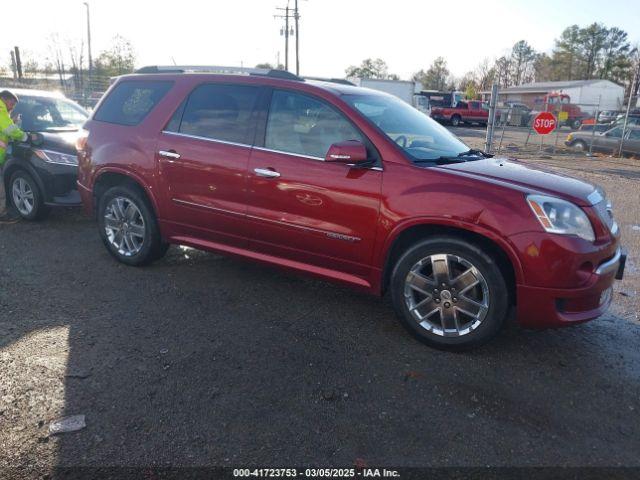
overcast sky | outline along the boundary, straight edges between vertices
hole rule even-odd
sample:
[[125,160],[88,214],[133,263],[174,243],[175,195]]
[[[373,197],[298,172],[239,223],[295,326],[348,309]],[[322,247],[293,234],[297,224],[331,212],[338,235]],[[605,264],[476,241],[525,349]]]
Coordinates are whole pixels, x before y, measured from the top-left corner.
[[[496,0],[470,1],[386,0],[299,0],[300,18],[301,74],[316,76],[343,76],[345,68],[368,57],[380,57],[388,63],[390,71],[406,78],[419,69],[426,68],[439,55],[446,59],[453,74],[459,76],[472,69],[485,57],[492,59],[503,54],[518,40],[524,39],[539,51],[551,51],[556,38],[566,26],[575,23],[582,26],[597,21],[624,29],[634,44],[640,42],[640,0]],[[112,37],[118,33],[133,42],[139,66],[153,64],[191,64],[252,66],[261,62],[276,63],[277,53],[284,64],[284,38],[280,36],[281,20],[273,18],[277,7],[285,7],[288,0],[171,0],[90,0],[92,26],[92,48],[95,59],[100,50],[108,48]],[[2,47],[8,51],[0,57],[6,64],[11,46],[18,45],[25,51],[43,55],[47,53],[47,38],[53,32],[77,41],[86,36],[85,6],[78,0],[23,0],[19,7],[20,13],[13,24],[3,15]],[[294,65],[294,38],[290,40],[290,71]]]

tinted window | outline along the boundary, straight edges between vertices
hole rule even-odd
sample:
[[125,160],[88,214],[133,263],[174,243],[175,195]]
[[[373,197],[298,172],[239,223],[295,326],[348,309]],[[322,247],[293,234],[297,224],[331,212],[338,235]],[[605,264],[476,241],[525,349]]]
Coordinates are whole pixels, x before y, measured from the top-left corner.
[[65,99],[44,97],[35,97],[21,96],[20,100],[12,114],[15,119],[19,114],[22,119],[22,128],[27,131],[71,131],[78,130],[88,118],[88,114],[78,105]]
[[164,96],[171,87],[173,82],[161,81],[125,81],[119,83],[111,92],[100,107],[94,116],[95,120],[124,125],[138,125],[154,107]]
[[636,140],[640,140],[640,130],[631,130],[629,135],[629,139]]
[[221,85],[210,84],[200,86],[192,92],[186,104],[178,132],[192,135],[231,142],[251,144],[253,140],[252,136],[253,130],[252,113],[258,94],[259,87],[235,85]]
[[334,143],[349,140],[356,140],[363,141],[362,137],[352,124],[338,112],[325,103],[308,96],[292,92],[274,91],[271,102],[265,137],[265,148],[315,157],[324,158],[330,146]]

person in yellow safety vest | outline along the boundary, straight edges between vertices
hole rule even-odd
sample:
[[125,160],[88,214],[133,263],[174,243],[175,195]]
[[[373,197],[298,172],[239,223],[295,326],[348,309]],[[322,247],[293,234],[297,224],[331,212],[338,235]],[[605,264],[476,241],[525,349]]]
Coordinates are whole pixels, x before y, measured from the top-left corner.
[[3,171],[4,166],[10,141],[26,141],[29,136],[18,127],[13,121],[10,114],[13,109],[18,102],[18,97],[6,89],[0,93],[0,222],[11,222],[14,220],[7,216],[5,186]]

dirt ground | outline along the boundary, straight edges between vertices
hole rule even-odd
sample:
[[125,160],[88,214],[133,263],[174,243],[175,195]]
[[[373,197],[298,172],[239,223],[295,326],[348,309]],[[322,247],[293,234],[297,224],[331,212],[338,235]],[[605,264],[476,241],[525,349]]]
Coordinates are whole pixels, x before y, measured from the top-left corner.
[[[0,226],[0,478],[33,478],[66,466],[288,466],[350,466],[361,461],[373,465],[416,466],[555,465],[640,466],[640,266],[640,161],[545,155],[521,160],[601,185],[609,193],[629,256],[624,280],[616,283],[614,303],[607,315],[587,324],[557,331],[529,332],[512,326],[483,349],[462,355],[435,351],[415,342],[401,329],[386,302],[321,282],[206,253],[173,247],[165,259],[145,269],[131,269],[112,261],[100,243],[94,223],[74,210],[56,211],[46,222]],[[49,423],[63,415],[86,415],[86,428],[72,433],[49,435]],[[482,135],[458,133],[472,146],[481,147]]]

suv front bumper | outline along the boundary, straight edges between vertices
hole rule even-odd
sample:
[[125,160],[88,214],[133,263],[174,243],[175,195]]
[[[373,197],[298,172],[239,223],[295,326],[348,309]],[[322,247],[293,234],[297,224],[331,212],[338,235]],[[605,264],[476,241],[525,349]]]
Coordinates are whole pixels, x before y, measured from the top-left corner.
[[579,288],[567,289],[546,288],[523,285],[517,285],[517,313],[518,321],[523,327],[532,328],[538,328],[561,327],[585,322],[596,318],[604,314],[611,304],[614,281],[623,277],[627,254],[625,248],[618,248],[613,257],[601,263],[596,269],[586,285]]

